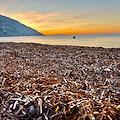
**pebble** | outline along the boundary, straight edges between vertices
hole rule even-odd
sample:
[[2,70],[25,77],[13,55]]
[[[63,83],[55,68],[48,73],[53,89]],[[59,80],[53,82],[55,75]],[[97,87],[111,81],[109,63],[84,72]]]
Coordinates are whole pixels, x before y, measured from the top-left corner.
[[110,70],[111,69],[108,68],[104,69],[104,71],[110,72]]
[[24,61],[29,62],[30,62],[30,59],[27,59]]
[[31,114],[35,113],[35,109],[34,106],[30,106],[29,109],[29,113]]

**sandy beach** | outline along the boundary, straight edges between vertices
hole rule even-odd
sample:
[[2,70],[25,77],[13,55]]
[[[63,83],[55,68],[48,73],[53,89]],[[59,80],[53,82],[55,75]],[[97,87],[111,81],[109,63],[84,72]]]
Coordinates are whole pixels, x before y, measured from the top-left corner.
[[0,120],[119,120],[120,118],[120,48],[111,48],[93,47],[71,46],[49,45],[30,43],[14,43],[0,43]]

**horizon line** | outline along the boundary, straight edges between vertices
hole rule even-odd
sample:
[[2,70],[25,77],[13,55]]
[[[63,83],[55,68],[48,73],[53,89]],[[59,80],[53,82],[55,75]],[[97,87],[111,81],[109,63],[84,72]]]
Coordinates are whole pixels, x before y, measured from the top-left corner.
[[[89,35],[102,34],[120,34],[119,32],[115,33],[91,33],[79,34],[53,34],[47,36],[58,35]],[[45,34],[44,33],[44,35],[45,35]],[[47,34],[46,33],[46,35],[47,35]]]

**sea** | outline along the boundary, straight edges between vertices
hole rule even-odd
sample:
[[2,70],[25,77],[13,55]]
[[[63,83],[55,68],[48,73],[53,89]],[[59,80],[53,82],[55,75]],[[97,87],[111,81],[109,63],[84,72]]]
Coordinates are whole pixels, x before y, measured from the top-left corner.
[[[120,33],[115,33],[113,34],[97,34],[83,35],[54,35],[38,36],[26,36],[10,37],[0,37],[0,42],[18,42],[16,43],[20,42],[31,43],[36,43],[52,45],[66,45],[83,46],[96,47],[113,48],[120,48]],[[73,36],[77,37],[75,38],[73,38]]]

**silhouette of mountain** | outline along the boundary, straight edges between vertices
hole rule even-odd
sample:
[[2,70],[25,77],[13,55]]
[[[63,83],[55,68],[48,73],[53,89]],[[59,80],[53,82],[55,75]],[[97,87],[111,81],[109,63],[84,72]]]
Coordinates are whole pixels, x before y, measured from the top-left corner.
[[44,34],[40,33],[37,31],[31,28],[26,26],[27,25],[22,24],[19,22],[15,20],[8,17],[6,17],[2,15],[0,15],[0,37],[15,36],[39,36]]

